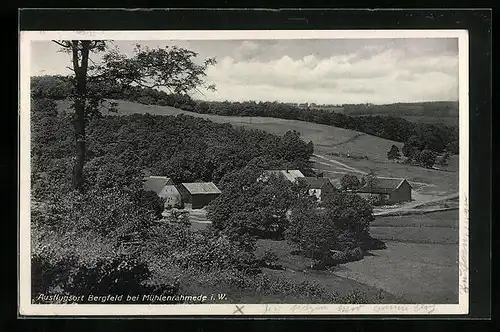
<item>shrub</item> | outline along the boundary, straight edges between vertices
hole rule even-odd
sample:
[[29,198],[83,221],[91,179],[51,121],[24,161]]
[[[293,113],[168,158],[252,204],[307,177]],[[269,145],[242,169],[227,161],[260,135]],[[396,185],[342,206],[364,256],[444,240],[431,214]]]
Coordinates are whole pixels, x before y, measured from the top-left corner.
[[141,208],[145,209],[149,211],[152,211],[157,218],[161,218],[161,215],[164,210],[164,200],[161,198],[153,191],[138,190],[132,193],[132,200],[134,204]]
[[427,168],[430,168],[435,164],[437,156],[436,153],[431,150],[427,149],[426,149],[421,152],[419,157],[419,161],[421,165]]
[[357,261],[362,259],[364,255],[363,250],[359,247],[355,247],[357,248],[352,249],[347,252],[347,258],[352,261]]
[[301,251],[308,257],[320,260],[329,255],[330,250],[336,248],[338,244],[338,229],[334,222],[325,217],[325,213],[320,212],[312,201],[304,197],[298,201],[291,211],[290,220],[290,224],[288,228],[285,232],[285,238],[291,243],[298,246]]
[[347,175],[343,175],[340,181],[341,181],[341,185],[344,190],[351,190],[359,188],[361,185],[361,184],[357,176],[353,175],[345,174]]
[[281,265],[277,263],[279,259],[277,255],[273,252],[268,250],[266,250],[261,258],[259,259],[261,268],[262,267],[264,267],[277,270],[281,270],[283,269],[282,265]]

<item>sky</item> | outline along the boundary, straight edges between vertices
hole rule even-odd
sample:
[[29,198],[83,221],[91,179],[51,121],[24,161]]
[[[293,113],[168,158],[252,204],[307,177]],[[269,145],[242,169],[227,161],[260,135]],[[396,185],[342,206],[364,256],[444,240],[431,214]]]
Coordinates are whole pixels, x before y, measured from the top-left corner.
[[[216,84],[217,92],[205,91],[201,94],[191,94],[195,99],[242,101],[248,100],[292,102],[326,104],[365,103],[381,104],[399,102],[440,101],[458,101],[458,38],[401,38],[397,39],[338,39],[298,40],[241,40],[113,41],[114,45],[123,53],[133,56],[133,48],[137,44],[154,48],[174,45],[196,51],[200,61],[209,57],[215,57],[218,63],[207,70],[206,82]],[[50,41],[33,41],[32,45],[31,75],[68,74],[69,54],[58,52],[58,46]]]

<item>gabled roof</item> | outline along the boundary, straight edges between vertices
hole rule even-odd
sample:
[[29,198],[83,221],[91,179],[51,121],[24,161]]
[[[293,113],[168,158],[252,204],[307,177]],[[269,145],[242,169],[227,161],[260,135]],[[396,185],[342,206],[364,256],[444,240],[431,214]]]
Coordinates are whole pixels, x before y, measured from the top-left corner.
[[220,194],[221,192],[214,183],[210,182],[202,182],[198,183],[182,183],[182,184],[190,194]]
[[[377,178],[375,185],[372,187],[370,187],[366,184],[358,190],[358,192],[367,193],[389,193],[400,187],[404,182],[407,182],[406,179],[400,178],[393,178],[389,179],[385,178]],[[411,189],[411,184],[410,187]]]
[[163,188],[158,194],[158,196],[165,198],[167,197],[180,196],[180,194],[175,185],[167,185],[163,187]]
[[265,170],[263,174],[259,179],[264,180],[272,174],[280,176],[282,176],[287,180],[291,182],[293,182],[298,178],[303,178],[304,176],[301,172],[300,170]]
[[143,179],[144,183],[143,184],[143,189],[145,190],[149,190],[153,191],[158,194],[159,194],[166,185],[173,185],[173,181],[169,177],[161,176],[150,176]]
[[299,181],[304,181],[310,188],[315,189],[320,189],[329,184],[333,185],[328,178],[320,177],[304,177]]

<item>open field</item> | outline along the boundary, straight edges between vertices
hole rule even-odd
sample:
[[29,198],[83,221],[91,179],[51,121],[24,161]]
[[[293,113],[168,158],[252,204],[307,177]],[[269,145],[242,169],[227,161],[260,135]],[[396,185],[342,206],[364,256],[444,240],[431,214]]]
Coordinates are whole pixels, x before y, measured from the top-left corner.
[[[251,117],[223,116],[193,113],[168,106],[147,105],[125,101],[116,101],[118,105],[119,115],[137,114],[168,115],[175,116],[181,114],[204,118],[219,123],[228,123],[254,129],[264,130],[275,134],[282,135],[291,129],[299,132],[305,141],[313,141],[316,154],[327,156],[333,153],[349,154],[355,156],[367,156],[370,160],[359,160],[341,157],[336,159],[343,160],[350,165],[365,170],[385,168],[390,165],[390,169],[396,169],[397,176],[401,177],[401,173],[408,172],[410,166],[411,171],[422,168],[412,166],[396,164],[387,160],[387,152],[393,144],[401,148],[404,144],[351,130],[296,120],[289,120],[266,117]],[[452,172],[458,168],[457,157],[453,156],[450,161],[450,167],[445,169]],[[70,106],[69,101],[58,101],[59,109],[68,110]]]
[[[458,211],[454,210],[449,210],[451,211],[436,212],[429,214],[415,215],[411,215],[399,217],[377,217],[371,224],[372,227],[429,227],[427,228],[436,227],[440,227],[450,229],[458,229],[459,224],[458,217]],[[429,230],[430,233],[433,230]]]
[[385,241],[388,249],[373,251],[362,260],[345,264],[334,269],[336,274],[383,289],[397,296],[404,296],[405,300],[412,302],[424,303],[457,303],[458,299],[458,210],[452,210],[421,215],[410,215],[399,217],[379,217],[372,223],[371,232],[372,236]]
[[[311,266],[312,260],[292,253],[294,248],[284,241],[262,240],[257,241],[257,254],[261,255],[267,250],[276,254],[284,270],[278,271],[265,269],[265,273],[276,274],[293,279],[298,282],[305,280],[314,281],[324,286],[338,290],[339,294],[344,295],[354,290],[367,294],[371,298],[381,297],[385,303],[392,301],[408,303],[457,303],[458,296],[458,210],[451,210],[420,215],[410,215],[393,217],[377,217],[371,226],[371,235],[386,242],[387,249],[371,251],[360,261],[340,265],[329,271],[302,271]],[[207,226],[206,222],[193,221],[193,229],[202,229]]]
[[[396,226],[392,227],[377,227],[375,226],[370,228],[370,234],[376,238],[385,241],[411,243],[440,244],[458,244],[458,229],[451,229],[440,227],[400,227]],[[411,215],[411,217],[415,217],[419,215]]]
[[[347,173],[361,176],[365,173],[372,171],[381,177],[406,178],[410,183],[417,195],[412,195],[413,199],[422,201],[435,196],[443,196],[452,194],[458,192],[459,179],[459,175],[457,171],[439,170],[425,168],[411,165],[386,162],[379,162],[371,160],[353,159],[345,157],[339,157],[323,156],[324,158],[315,157],[311,159],[314,163],[314,168],[324,172],[324,177],[338,178]],[[457,165],[458,156],[453,156],[450,165]],[[343,167],[340,163],[348,165]]]
[[386,242],[387,249],[371,252],[372,255],[365,256],[363,260],[339,266],[334,272],[335,274],[383,289],[397,296],[401,296],[410,303],[424,303],[445,304],[458,302],[458,245],[432,244],[419,244],[399,242]]
[[256,252],[259,256],[268,250],[274,253],[278,256],[278,263],[284,267],[284,270],[275,270],[265,269],[264,272],[268,274],[276,274],[288,279],[292,279],[297,283],[307,280],[315,282],[336,292],[340,295],[345,295],[351,292],[358,292],[365,295],[369,299],[380,301],[383,303],[402,303],[404,300],[393,295],[376,287],[331,273],[330,271],[312,271],[314,270],[302,271],[311,266],[312,260],[301,256],[292,254],[294,247],[286,243],[286,241],[262,240],[257,241],[257,248]]

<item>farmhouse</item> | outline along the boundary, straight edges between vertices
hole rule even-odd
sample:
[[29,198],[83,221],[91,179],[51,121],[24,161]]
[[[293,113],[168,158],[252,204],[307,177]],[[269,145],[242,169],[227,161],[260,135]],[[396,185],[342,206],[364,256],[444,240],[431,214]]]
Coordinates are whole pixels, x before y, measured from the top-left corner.
[[336,191],[336,188],[328,178],[320,177],[304,177],[299,180],[304,182],[309,188],[309,194],[316,197],[320,201],[329,195],[330,195]]
[[210,203],[210,202],[221,194],[221,192],[214,183],[210,182],[201,182],[199,183],[182,183],[179,188],[183,202],[187,204],[190,204],[192,209],[198,209],[202,208]]
[[302,178],[305,176],[299,171],[301,170],[267,170],[263,172],[263,173],[257,180],[257,181],[262,182],[267,182],[272,175],[275,175],[281,177],[286,180],[293,183],[297,181],[298,178]]
[[375,182],[368,187],[368,183],[356,191],[362,195],[362,196],[379,195],[385,203],[392,204],[402,202],[411,201],[411,192],[412,188],[406,179],[393,179],[377,178]]
[[157,195],[165,200],[165,208],[169,209],[173,207],[182,207],[181,195],[175,186],[172,179],[168,177],[160,176],[150,176],[143,179],[143,189],[145,190],[154,191]]

